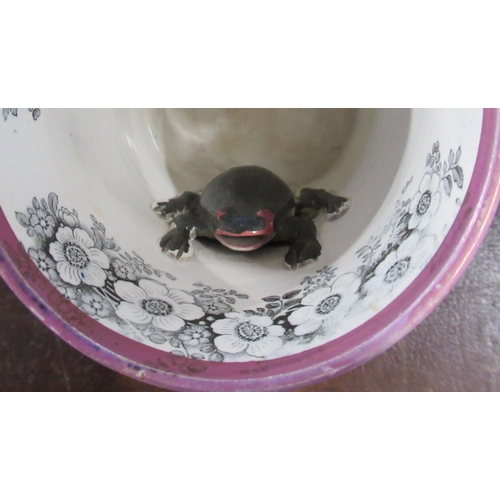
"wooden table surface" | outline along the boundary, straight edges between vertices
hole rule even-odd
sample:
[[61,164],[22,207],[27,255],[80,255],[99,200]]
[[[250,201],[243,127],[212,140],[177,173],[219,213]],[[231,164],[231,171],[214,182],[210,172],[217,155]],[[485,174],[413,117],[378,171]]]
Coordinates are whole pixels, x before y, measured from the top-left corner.
[[[331,380],[302,389],[308,391],[500,391],[500,210],[484,242],[469,268],[445,299],[431,315],[403,340],[375,359],[358,368]],[[8,288],[0,279],[0,391],[157,391],[162,390],[111,371],[86,357],[67,345],[34,317]]]

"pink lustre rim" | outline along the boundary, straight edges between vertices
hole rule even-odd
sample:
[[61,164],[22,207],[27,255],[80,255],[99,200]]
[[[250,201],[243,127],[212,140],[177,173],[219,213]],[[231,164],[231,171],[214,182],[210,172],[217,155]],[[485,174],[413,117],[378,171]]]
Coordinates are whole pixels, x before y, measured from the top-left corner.
[[200,391],[247,390],[289,390],[321,381],[349,370],[373,358],[400,340],[428,315],[444,297],[467,267],[482,241],[492,220],[499,202],[500,184],[500,160],[499,156],[500,114],[497,109],[484,110],[480,146],[469,190],[453,226],[433,258],[413,283],[386,308],[369,321],[340,338],[298,354],[276,359],[241,363],[217,363],[179,357],[133,341],[107,328],[91,318],[59,294],[20,246],[1,209],[0,214],[0,274],[10,287],[35,315],[65,341],[89,357],[112,369],[127,375],[167,389]]

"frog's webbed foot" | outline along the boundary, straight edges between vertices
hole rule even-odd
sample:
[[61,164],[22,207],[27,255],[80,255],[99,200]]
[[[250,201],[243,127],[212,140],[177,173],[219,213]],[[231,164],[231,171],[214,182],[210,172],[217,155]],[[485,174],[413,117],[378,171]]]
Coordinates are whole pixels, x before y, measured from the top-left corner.
[[153,209],[157,212],[163,217],[165,217],[184,211],[184,210],[191,211],[195,210],[199,205],[200,195],[196,193],[190,192],[185,192],[177,197],[163,202],[159,202],[155,205]]
[[160,246],[163,252],[167,253],[171,253],[175,254],[176,259],[180,259],[184,254],[187,254],[190,248],[190,232],[189,228],[177,228],[172,229],[166,234],[162,238],[160,241]]
[[285,262],[294,270],[297,266],[297,265],[311,259],[316,260],[321,254],[322,247],[318,240],[314,237],[307,239],[298,239],[290,245],[289,249],[285,257]]
[[197,215],[187,213],[183,213],[174,217],[172,221],[174,227],[167,232],[160,241],[160,246],[163,252],[174,254],[177,259],[191,255],[185,255],[189,252],[191,245],[190,241],[198,236],[206,236],[210,237],[211,235],[203,218]]
[[350,204],[348,199],[346,198],[334,195],[323,189],[316,189],[306,188],[301,190],[296,208],[296,215],[307,218],[312,218],[316,216],[320,209],[325,208],[327,213],[335,217],[339,217],[344,212],[348,209]]
[[309,219],[295,216],[290,216],[285,219],[283,226],[276,236],[275,241],[285,241],[290,242],[290,247],[285,257],[285,261],[293,270],[300,264],[310,260],[315,260],[321,255],[322,247],[317,238],[317,232],[316,227],[313,221]]

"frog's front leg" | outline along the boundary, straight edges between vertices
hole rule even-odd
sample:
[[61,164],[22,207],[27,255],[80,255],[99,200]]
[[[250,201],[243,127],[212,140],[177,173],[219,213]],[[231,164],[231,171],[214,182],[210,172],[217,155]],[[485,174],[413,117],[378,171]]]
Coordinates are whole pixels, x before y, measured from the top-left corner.
[[299,264],[311,259],[315,260],[320,256],[322,248],[317,238],[317,228],[312,220],[294,216],[288,216],[284,222],[283,228],[275,237],[275,241],[287,241],[292,242],[285,257],[285,261],[293,270]]
[[199,206],[200,200],[200,195],[196,193],[190,192],[184,192],[179,196],[164,202],[158,202],[154,208],[155,211],[160,213],[164,217],[170,214],[181,212],[184,210],[192,211],[196,211]]
[[205,221],[201,216],[189,213],[184,213],[177,216],[173,219],[174,228],[164,235],[160,241],[160,246],[163,252],[173,252],[178,260],[189,251],[191,238],[192,240],[197,236],[210,236],[210,232]]
[[328,214],[338,217],[349,207],[349,200],[346,198],[334,195],[323,189],[316,189],[306,188],[301,190],[296,208],[296,215],[303,217],[312,218],[316,216],[320,209],[325,208]]

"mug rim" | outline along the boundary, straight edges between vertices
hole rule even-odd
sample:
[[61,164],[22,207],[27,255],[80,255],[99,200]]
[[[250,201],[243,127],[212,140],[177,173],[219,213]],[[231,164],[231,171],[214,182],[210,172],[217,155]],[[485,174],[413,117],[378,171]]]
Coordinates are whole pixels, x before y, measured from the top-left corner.
[[[498,109],[484,109],[479,149],[467,195],[449,232],[431,260],[409,287],[374,317],[345,335],[320,346],[295,354],[276,359],[238,363],[220,363],[182,358],[133,341],[109,329],[70,304],[68,314],[62,314],[48,297],[56,290],[37,268],[31,271],[39,276],[30,281],[24,278],[11,248],[18,242],[0,206],[0,276],[20,299],[42,322],[67,343],[92,359],[120,373],[166,389],[195,391],[290,390],[320,382],[359,366],[380,354],[400,340],[426,318],[443,299],[466,269],[485,237],[500,201],[500,113]],[[28,257],[22,249],[15,249],[23,258]],[[117,337],[122,348],[115,351]]]

